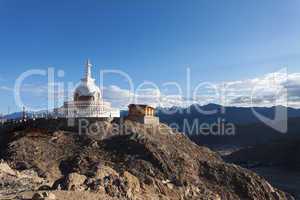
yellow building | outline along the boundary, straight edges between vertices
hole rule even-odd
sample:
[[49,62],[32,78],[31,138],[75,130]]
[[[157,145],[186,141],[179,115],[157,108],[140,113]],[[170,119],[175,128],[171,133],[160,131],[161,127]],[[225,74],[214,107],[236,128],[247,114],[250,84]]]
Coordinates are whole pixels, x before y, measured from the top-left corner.
[[143,124],[155,125],[159,125],[159,118],[155,116],[155,108],[151,106],[143,104],[131,104],[127,107],[129,108],[128,112],[128,116],[127,119],[128,119],[139,122]]
[[155,110],[155,108],[151,106],[147,105],[139,104],[131,104],[128,106],[129,110],[129,114],[127,115],[132,116],[138,116],[142,117],[147,116],[154,116]]

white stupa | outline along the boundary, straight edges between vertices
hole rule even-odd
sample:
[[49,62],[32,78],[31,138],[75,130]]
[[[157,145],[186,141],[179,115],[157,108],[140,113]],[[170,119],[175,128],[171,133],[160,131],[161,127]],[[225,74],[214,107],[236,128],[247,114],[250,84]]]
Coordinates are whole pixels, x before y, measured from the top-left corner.
[[91,118],[105,118],[120,117],[120,109],[112,108],[110,103],[103,101],[100,88],[95,84],[95,79],[93,79],[91,73],[91,69],[92,65],[88,59],[85,67],[86,69],[85,74],[81,81],[74,90],[73,101],[68,101],[64,103],[63,110],[64,116],[68,118],[88,117]]

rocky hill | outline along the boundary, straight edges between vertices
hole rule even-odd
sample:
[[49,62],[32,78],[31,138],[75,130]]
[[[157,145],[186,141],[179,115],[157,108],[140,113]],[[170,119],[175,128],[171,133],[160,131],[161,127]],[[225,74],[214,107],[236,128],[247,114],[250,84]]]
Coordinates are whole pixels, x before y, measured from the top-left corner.
[[226,164],[217,153],[213,152],[207,148],[195,144],[182,134],[174,131],[165,125],[161,124],[159,130],[148,128],[143,125],[128,121],[124,122],[126,129],[120,129],[116,131],[114,123],[102,121],[96,122],[100,127],[104,127],[108,134],[101,133],[90,135],[81,135],[75,130],[67,130],[63,128],[52,128],[58,126],[55,121],[38,123],[43,125],[28,125],[22,128],[7,129],[1,133],[1,155],[4,160],[0,166],[0,194],[4,199],[31,198],[36,190],[47,191],[35,194],[33,199],[146,199],[209,199],[214,200],[251,199],[264,200],[293,199],[291,196],[271,186],[267,181],[250,171],[232,164]]

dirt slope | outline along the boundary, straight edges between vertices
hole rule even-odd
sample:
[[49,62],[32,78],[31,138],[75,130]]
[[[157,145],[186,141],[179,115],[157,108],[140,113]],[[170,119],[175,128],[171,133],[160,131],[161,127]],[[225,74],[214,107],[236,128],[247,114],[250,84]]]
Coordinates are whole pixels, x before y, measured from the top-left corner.
[[124,129],[115,132],[113,124],[106,122],[98,122],[109,132],[105,136],[102,134],[89,136],[63,130],[57,131],[48,131],[44,129],[29,129],[11,133],[7,140],[8,144],[3,157],[12,168],[19,170],[35,170],[38,175],[46,180],[51,190],[70,190],[84,193],[88,192],[94,195],[107,195],[113,198],[122,199],[230,199],[257,199],[261,200],[268,199],[292,199],[289,195],[274,188],[266,181],[252,172],[235,165],[226,164],[217,154],[204,147],[198,146],[192,142],[188,138],[164,125],[157,131],[147,128],[140,124],[127,121],[124,125],[126,125],[126,134]]

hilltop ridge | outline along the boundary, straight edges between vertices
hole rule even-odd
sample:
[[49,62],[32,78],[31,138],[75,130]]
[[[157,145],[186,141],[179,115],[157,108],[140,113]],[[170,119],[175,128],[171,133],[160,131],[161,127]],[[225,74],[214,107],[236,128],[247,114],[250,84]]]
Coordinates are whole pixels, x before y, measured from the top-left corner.
[[[223,199],[284,199],[292,199],[291,196],[271,186],[267,181],[250,171],[232,164],[226,164],[218,154],[205,147],[197,145],[181,133],[175,131],[162,123],[158,132],[141,124],[128,121],[123,122],[127,127],[126,132],[116,132],[113,128],[113,123],[105,121],[98,121],[97,123],[109,132],[104,135],[79,135],[78,132],[63,129],[57,130],[46,129],[43,125],[32,128],[13,130],[9,132],[1,133],[1,140],[7,142],[2,158],[15,170],[22,172],[30,170],[36,173],[38,177],[45,180],[48,189],[59,196],[61,188],[64,192],[73,191],[79,192],[91,199],[98,195],[106,198],[129,199],[210,199],[218,200]],[[9,191],[12,195],[16,188],[11,185],[5,185],[0,186],[0,191]],[[27,192],[33,192],[39,187],[27,187]],[[48,126],[54,126],[54,119]],[[2,172],[3,180],[11,181],[6,179]],[[17,179],[12,182],[20,184]],[[27,186],[32,183],[28,181]]]

